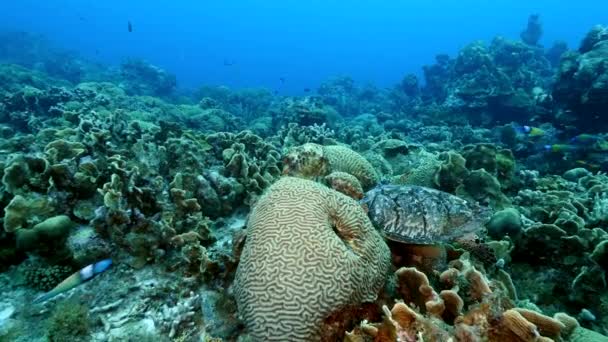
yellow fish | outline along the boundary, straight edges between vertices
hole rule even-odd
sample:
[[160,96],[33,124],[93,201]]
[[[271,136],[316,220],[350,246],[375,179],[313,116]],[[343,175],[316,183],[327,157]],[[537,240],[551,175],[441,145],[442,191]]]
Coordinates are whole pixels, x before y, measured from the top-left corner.
[[524,126],[515,127],[515,130],[530,137],[539,137],[545,135],[546,133],[544,130],[536,127],[524,125]]
[[579,150],[579,147],[577,146],[565,144],[552,144],[550,145],[544,145],[544,149],[549,152],[559,153],[563,153],[574,152]]
[[546,132],[543,130],[539,128],[535,127],[529,127],[529,131],[528,135],[532,137],[537,137],[545,135]]

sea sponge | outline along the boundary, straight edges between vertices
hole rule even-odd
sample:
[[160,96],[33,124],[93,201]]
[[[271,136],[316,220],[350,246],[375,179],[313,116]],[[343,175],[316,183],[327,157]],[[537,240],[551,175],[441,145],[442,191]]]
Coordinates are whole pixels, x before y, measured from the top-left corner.
[[356,201],[344,195],[312,181],[290,177],[284,177],[271,186],[256,204],[251,213],[248,224],[248,235],[237,271],[234,286],[239,312],[254,339],[262,341],[308,341],[321,339],[321,322],[335,311],[344,307],[374,300],[384,283],[390,264],[390,252],[382,238],[374,228],[363,210]]
[[376,185],[379,181],[379,177],[372,164],[361,155],[347,147],[339,145],[322,146],[317,144],[309,143],[292,148],[283,159],[284,163],[283,174],[310,179],[316,179],[327,176],[332,172],[344,172],[355,176],[361,184],[364,190],[366,190]]

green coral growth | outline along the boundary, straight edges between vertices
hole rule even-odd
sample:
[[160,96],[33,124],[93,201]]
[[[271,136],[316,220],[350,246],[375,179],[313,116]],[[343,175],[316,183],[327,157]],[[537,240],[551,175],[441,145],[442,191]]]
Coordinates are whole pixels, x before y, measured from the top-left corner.
[[47,332],[47,337],[49,342],[70,342],[89,341],[91,325],[88,307],[72,300],[58,304],[48,321]]
[[35,289],[43,291],[48,291],[55,287],[59,283],[69,276],[74,271],[71,267],[63,265],[47,265],[36,263],[31,263],[24,268],[23,273],[24,279],[29,286]]

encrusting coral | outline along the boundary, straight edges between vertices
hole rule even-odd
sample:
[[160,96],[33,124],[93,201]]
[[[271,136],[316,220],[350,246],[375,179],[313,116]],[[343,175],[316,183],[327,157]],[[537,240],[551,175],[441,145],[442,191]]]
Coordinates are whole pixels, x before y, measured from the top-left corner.
[[284,177],[271,186],[253,208],[248,224],[248,233],[236,275],[234,288],[240,315],[254,339],[262,341],[304,341],[319,340],[323,332],[321,323],[336,310],[351,305],[374,301],[383,285],[390,265],[390,256],[388,248],[359,205],[350,198],[315,182],[298,178]]

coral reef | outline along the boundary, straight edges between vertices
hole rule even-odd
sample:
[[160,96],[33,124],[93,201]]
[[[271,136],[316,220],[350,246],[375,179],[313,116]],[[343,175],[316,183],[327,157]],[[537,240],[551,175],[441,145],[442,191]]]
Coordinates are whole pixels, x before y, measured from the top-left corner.
[[596,116],[592,113],[599,113],[607,104],[605,95],[608,90],[606,80],[608,76],[604,66],[608,57],[608,33],[605,27],[597,26],[588,33],[578,52],[572,51],[565,53],[562,57],[556,82],[553,87],[552,95],[558,105],[564,110],[556,113],[556,122],[576,124],[579,129],[591,132],[604,131],[606,126],[602,116]]
[[451,262],[451,267],[441,274],[439,286],[443,289],[438,293],[431,285],[426,275],[414,268],[401,268],[396,272],[397,282],[397,291],[401,298],[390,310],[385,304],[383,308],[384,320],[380,323],[363,322],[346,336],[346,341],[418,341],[478,340],[497,341],[537,341],[542,338],[558,339],[567,338],[573,331],[572,325],[576,326],[576,320],[564,314],[556,315],[552,318],[539,312],[523,308],[517,308],[502,291],[502,284],[489,282],[483,274],[462,258]]
[[466,145],[462,151],[462,155],[453,151],[444,153],[440,155],[441,162],[434,176],[435,185],[442,190],[454,193],[462,197],[497,209],[501,209],[508,205],[510,201],[502,191],[509,187],[514,176],[515,164],[514,157],[509,149],[497,149],[495,145],[484,144]]
[[121,75],[123,79],[120,86],[125,89],[126,93],[130,95],[146,95],[165,96],[170,95],[176,86],[176,77],[170,74],[164,70],[140,60],[131,60],[124,62],[121,66]]
[[438,104],[454,118],[463,117],[462,113],[467,114],[463,119],[479,123],[489,122],[505,116],[513,120],[527,120],[534,115],[544,114],[547,110],[544,103],[538,100],[537,91],[548,93],[547,86],[552,73],[549,61],[545,58],[542,49],[522,43],[498,37],[491,42],[489,47],[478,41],[463,48],[454,60],[445,55],[438,56],[436,65],[424,68],[427,85],[423,90],[425,94]]
[[[540,45],[543,31],[539,15],[531,15],[519,42],[502,37],[466,45],[453,57],[441,54],[422,70],[424,79],[408,72],[391,88],[360,85],[347,75],[333,78],[297,97],[266,89],[233,89],[223,86],[203,86],[193,91],[179,86],[170,72],[141,60],[128,60],[116,68],[89,60],[56,47],[45,38],[25,32],[0,32],[0,242],[0,340],[183,341],[311,340],[384,341],[482,340],[497,341],[601,341],[608,332],[608,127],[605,120],[608,48],[608,29],[594,26],[573,51],[561,40],[546,48]],[[40,304],[31,301],[77,270],[110,257],[114,265],[102,275]]]

